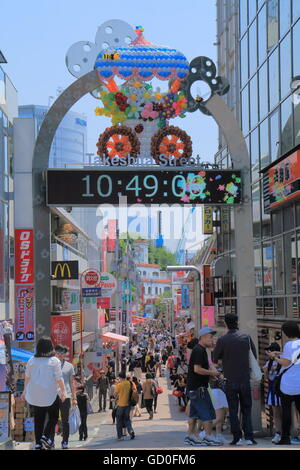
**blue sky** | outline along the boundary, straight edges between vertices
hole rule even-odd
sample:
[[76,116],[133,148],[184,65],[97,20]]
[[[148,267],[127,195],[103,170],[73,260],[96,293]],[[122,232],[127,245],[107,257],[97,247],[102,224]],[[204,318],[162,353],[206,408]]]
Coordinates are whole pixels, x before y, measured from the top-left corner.
[[[122,19],[134,26],[141,25],[145,28],[145,37],[153,43],[167,45],[177,49],[184,53],[189,61],[202,54],[216,60],[217,47],[212,45],[216,38],[216,15],[215,0],[154,0],[146,2],[131,0],[98,1],[94,0],[25,0],[27,1],[1,1],[0,48],[9,62],[3,67],[10,77],[18,91],[19,104],[33,104],[48,105],[50,96],[56,96],[58,87],[65,88],[73,82],[74,78],[68,71],[65,65],[65,56],[68,49],[73,43],[82,40],[94,41],[97,28],[101,23],[110,19]],[[194,154],[198,153],[206,160],[211,160],[217,148],[217,128],[212,118],[203,115],[199,112],[189,114],[185,120],[178,118],[177,125],[189,132],[194,144]],[[88,121],[88,152],[96,152],[96,143],[100,132],[110,124],[109,120],[94,116],[94,109],[98,102],[90,96],[86,96],[75,105],[73,109],[86,114]]]
[[[65,63],[66,52],[73,43],[83,40],[94,41],[98,26],[110,19],[122,19],[133,26],[141,25],[145,28],[145,38],[157,45],[168,45],[184,53],[189,61],[198,56],[204,55],[216,61],[217,47],[212,45],[216,40],[216,13],[215,0],[154,0],[150,1],[124,0],[103,1],[89,0],[21,0],[1,2],[0,48],[8,61],[3,67],[10,77],[18,91],[19,105],[32,104],[48,105],[50,96],[56,96],[58,88],[65,88],[76,79],[68,72]],[[206,161],[212,160],[217,147],[217,127],[212,118],[197,112],[188,114],[185,119],[172,120],[172,123],[186,130],[192,138],[194,155],[198,154]],[[88,151],[96,153],[96,144],[99,134],[111,123],[108,119],[94,116],[94,109],[99,103],[88,94],[74,106],[73,110],[83,113],[88,117]],[[205,90],[200,86],[200,93]]]

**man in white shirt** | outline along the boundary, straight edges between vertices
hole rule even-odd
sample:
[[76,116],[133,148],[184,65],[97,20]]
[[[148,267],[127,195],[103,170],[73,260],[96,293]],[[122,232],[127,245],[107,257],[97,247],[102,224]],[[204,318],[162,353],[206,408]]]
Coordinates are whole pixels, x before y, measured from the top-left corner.
[[[76,406],[77,403],[76,398],[76,392],[74,384],[74,380],[75,372],[73,365],[69,362],[65,360],[65,358],[68,352],[68,348],[63,345],[56,345],[55,348],[55,354],[57,358],[61,361],[61,369],[66,391],[66,398],[64,402],[59,399],[59,406],[61,414],[62,422],[63,438],[61,446],[63,450],[68,448],[69,432],[69,414],[71,405]],[[54,435],[53,438],[54,441]]]

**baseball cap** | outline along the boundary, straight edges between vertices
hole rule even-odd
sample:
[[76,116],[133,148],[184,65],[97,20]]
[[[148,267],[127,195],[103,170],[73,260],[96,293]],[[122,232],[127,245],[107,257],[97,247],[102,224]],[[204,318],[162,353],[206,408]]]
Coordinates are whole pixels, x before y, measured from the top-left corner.
[[202,336],[207,335],[205,334],[210,334],[215,335],[217,332],[213,330],[211,329],[213,328],[208,327],[204,327],[200,329],[198,334],[199,338]]

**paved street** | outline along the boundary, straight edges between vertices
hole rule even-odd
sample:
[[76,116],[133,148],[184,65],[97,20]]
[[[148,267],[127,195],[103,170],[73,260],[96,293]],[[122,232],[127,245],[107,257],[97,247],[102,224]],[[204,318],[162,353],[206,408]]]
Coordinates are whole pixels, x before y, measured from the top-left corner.
[[[111,420],[111,412],[101,413],[96,413],[88,417],[89,439],[85,442],[78,441],[78,435],[70,436],[69,449],[76,450],[97,450],[126,449],[156,449],[205,450],[225,450],[223,449],[238,450],[242,447],[223,446],[221,447],[196,447],[186,446],[183,441],[186,434],[187,424],[187,416],[178,410],[177,400],[172,394],[172,390],[168,387],[166,378],[161,378],[160,383],[164,390],[163,394],[159,395],[158,408],[158,413],[154,415],[153,421],[149,421],[147,412],[144,409],[140,418],[134,418],[133,425],[136,435],[136,439],[130,440],[128,436],[124,441],[120,442],[116,439],[116,429]],[[300,445],[284,446],[279,447],[272,444],[270,438],[257,439],[258,445],[251,449],[265,449],[280,450],[285,449],[294,450],[300,450]],[[61,440],[60,435],[56,439],[56,448],[60,448]],[[231,434],[226,434],[227,440],[231,439]],[[94,410],[98,409],[96,400],[94,406]],[[249,446],[244,446],[245,449],[249,450]]]

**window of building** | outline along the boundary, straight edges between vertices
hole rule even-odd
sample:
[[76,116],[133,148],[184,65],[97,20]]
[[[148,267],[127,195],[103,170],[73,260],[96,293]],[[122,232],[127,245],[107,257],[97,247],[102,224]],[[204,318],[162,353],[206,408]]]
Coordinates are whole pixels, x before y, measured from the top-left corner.
[[278,104],[279,98],[279,73],[278,52],[278,48],[270,55],[269,60],[269,90],[270,110],[271,110]]
[[281,0],[279,1],[280,15],[280,36],[282,37],[287,31],[290,27],[291,23],[291,4],[290,0]]
[[286,232],[290,230],[293,230],[296,224],[295,223],[295,216],[294,218],[295,213],[294,209],[294,205],[292,205],[284,208],[283,213],[283,231]]
[[250,127],[251,129],[257,125],[258,121],[258,103],[257,82],[257,75],[255,75],[250,82]]
[[248,63],[248,34],[246,34],[242,39],[240,43],[241,57],[241,85],[244,86],[247,81],[249,76]]
[[151,287],[148,287],[148,295],[151,295]]
[[268,45],[268,49],[271,49],[278,41],[278,0],[268,0],[267,5],[267,35],[268,39],[267,43]]
[[267,62],[265,62],[261,68],[260,68],[258,73],[259,77],[259,110],[260,120],[264,118],[268,112],[268,85],[267,66]]
[[278,109],[271,115],[270,120],[270,149],[271,159],[272,161],[276,160],[279,156],[280,151],[279,144],[279,122]]
[[256,14],[257,9],[256,0],[249,0],[249,6],[248,4],[249,12],[249,24],[252,21]]
[[283,40],[280,45],[280,73],[281,99],[285,97],[286,95],[290,94],[291,88],[292,73],[291,66],[291,34],[288,34]]
[[293,22],[295,22],[300,16],[300,4],[299,0],[292,0],[293,14]]
[[266,119],[261,123],[260,128],[260,165],[261,169],[265,167],[270,163],[269,148],[269,133],[268,120]]
[[295,25],[294,24],[293,31],[293,77],[300,75],[300,56],[299,52],[300,38],[300,21],[299,19]]
[[283,298],[275,298],[273,299],[274,309],[274,316],[285,318],[286,316],[286,305],[285,298],[281,297]]
[[251,77],[256,70],[257,68],[257,24],[256,19],[252,24],[249,29],[249,67],[250,75]]
[[255,277],[256,295],[258,296],[262,295],[263,290],[262,275],[262,265],[261,252],[261,248],[262,247],[258,246],[254,248],[254,253],[255,273]]
[[279,238],[273,242],[273,257],[274,279],[274,292],[279,294],[280,293],[284,293],[284,274],[283,253],[282,238]]
[[293,147],[293,129],[292,108],[292,104],[289,96],[281,105],[281,154],[285,154],[287,152]]
[[273,256],[272,247],[270,242],[269,242],[263,245],[263,284],[264,288],[263,293],[264,295],[268,295],[272,294],[273,288],[273,275],[272,262]]
[[280,211],[276,211],[272,212],[271,218],[272,220],[272,234],[273,236],[282,233],[283,229],[282,218],[282,211],[278,210]]
[[254,240],[260,240],[261,236],[261,204],[260,187],[260,183],[258,182],[252,185],[252,204],[253,226],[253,234]]
[[266,57],[267,47],[267,38],[266,17],[266,5],[264,5],[264,6],[260,11],[258,17],[258,59],[260,65]]
[[285,276],[286,294],[288,295],[297,294],[297,261],[296,242],[296,238],[294,233],[284,235],[284,263],[285,261],[284,270]]
[[259,164],[259,147],[258,132],[258,128],[255,128],[251,134],[251,162],[252,182],[253,182],[257,180],[259,176],[260,165]]
[[242,119],[242,128],[244,135],[248,133],[249,131],[249,98],[248,85],[243,89],[242,94],[242,101],[241,99],[242,105],[241,113]]
[[240,8],[240,32],[242,36],[243,32],[246,30],[248,23],[248,0],[240,0],[239,4]]

